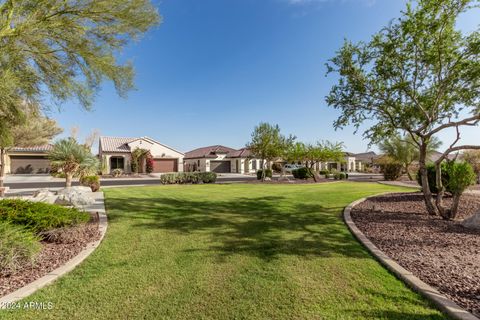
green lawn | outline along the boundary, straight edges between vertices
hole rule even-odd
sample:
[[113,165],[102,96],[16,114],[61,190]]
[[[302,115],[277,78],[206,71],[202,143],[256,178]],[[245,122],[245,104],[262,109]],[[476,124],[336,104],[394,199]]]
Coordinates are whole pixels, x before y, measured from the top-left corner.
[[335,183],[315,185],[215,185],[171,186],[106,189],[109,229],[102,245],[78,268],[52,285],[29,297],[27,301],[54,302],[53,311],[18,311],[0,312],[0,318],[35,319],[287,319],[444,319],[442,315],[378,264],[351,235],[341,219],[342,209],[353,200],[377,193],[402,189],[377,184],[355,183]]

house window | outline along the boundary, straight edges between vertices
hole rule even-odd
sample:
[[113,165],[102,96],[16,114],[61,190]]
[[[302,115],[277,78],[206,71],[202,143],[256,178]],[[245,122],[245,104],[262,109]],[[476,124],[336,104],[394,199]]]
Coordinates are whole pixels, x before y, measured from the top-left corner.
[[111,157],[110,160],[110,168],[111,170],[118,169],[124,169],[124,157]]
[[257,160],[252,160],[252,170],[256,170],[257,168]]

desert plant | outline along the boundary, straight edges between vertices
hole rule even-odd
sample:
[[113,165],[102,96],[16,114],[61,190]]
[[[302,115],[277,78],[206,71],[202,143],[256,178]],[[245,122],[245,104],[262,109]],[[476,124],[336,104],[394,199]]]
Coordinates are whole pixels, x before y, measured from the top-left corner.
[[265,178],[272,178],[272,170],[267,168],[268,169],[262,169],[257,171],[257,179],[260,180],[264,179]]
[[100,188],[100,180],[98,175],[94,175],[92,176],[86,176],[81,178],[80,181],[80,182],[82,185],[90,187],[93,192],[95,192],[99,190]]
[[52,229],[74,225],[87,222],[90,218],[89,214],[78,210],[74,208],[69,208],[58,205],[50,204],[39,202],[34,202],[18,199],[5,199],[0,201],[0,221],[9,222],[16,225],[20,225],[38,234]]
[[[436,184],[436,169],[434,164],[432,163],[431,163],[426,165],[427,173],[427,177],[429,189],[431,193],[435,193],[435,195],[438,191]],[[451,191],[448,187],[449,183],[449,172],[447,168],[446,163],[442,163],[442,182],[443,186],[445,186],[447,192],[451,193]],[[422,183],[421,171],[419,170],[416,177],[417,181],[421,187]]]
[[112,176],[115,177],[119,177],[123,175],[124,173],[125,172],[121,169],[117,168],[118,169],[113,169],[111,172]]
[[32,263],[39,252],[41,248],[38,237],[31,231],[22,226],[14,225],[6,221],[0,221],[0,270],[3,272],[14,272],[26,264]]
[[98,172],[99,164],[98,158],[95,157],[85,146],[80,144],[73,138],[67,138],[58,141],[54,144],[52,150],[49,152],[48,157],[52,165],[53,166],[65,174],[66,183],[66,187],[71,187],[72,177],[81,177],[95,174]]
[[398,179],[401,175],[402,173],[402,169],[404,165],[402,163],[387,155],[383,156],[376,160],[376,161],[379,165],[384,176],[384,179],[388,181],[394,181]]

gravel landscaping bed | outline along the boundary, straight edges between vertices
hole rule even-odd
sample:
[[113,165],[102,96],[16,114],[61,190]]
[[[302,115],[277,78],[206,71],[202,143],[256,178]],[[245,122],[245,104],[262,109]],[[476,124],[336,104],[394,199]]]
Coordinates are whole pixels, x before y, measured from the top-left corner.
[[[378,247],[401,265],[423,281],[434,287],[454,301],[477,316],[480,316],[480,231],[475,231],[464,228],[459,222],[447,221],[435,216],[431,216],[427,214],[422,194],[417,193],[391,194],[371,198],[356,206],[351,213],[353,220],[360,230]],[[475,195],[464,195],[460,201],[459,219],[465,218],[480,210],[480,197]],[[451,199],[445,199],[446,203],[450,203]]]
[[100,233],[98,229],[98,222],[91,222],[84,225],[71,228],[67,231],[57,233],[51,236],[48,242],[42,241],[42,249],[37,258],[33,266],[26,266],[12,274],[8,274],[0,272],[0,297],[16,290],[40,278],[50,272],[61,266],[81,252],[89,243],[96,241],[100,238]]

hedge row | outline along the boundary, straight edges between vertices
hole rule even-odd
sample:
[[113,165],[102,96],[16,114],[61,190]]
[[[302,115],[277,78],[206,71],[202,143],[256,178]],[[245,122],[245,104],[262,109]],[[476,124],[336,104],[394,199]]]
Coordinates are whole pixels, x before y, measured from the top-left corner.
[[212,172],[182,172],[178,173],[173,173],[165,174],[161,175],[160,180],[162,184],[187,184],[210,183],[215,183],[217,177],[216,173]]

